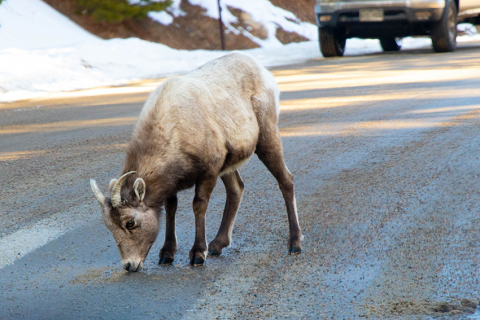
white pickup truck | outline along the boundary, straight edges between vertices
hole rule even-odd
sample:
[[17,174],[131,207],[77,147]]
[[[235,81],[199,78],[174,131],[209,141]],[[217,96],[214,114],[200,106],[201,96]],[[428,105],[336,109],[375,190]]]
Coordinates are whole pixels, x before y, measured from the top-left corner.
[[436,52],[447,52],[455,50],[457,33],[456,27],[458,22],[469,22],[476,25],[480,24],[480,0],[317,0],[315,7],[315,12],[319,33],[320,49],[324,57],[331,57],[342,56],[345,49],[346,39],[354,37],[363,38],[378,38],[384,51],[397,51],[401,49],[401,37],[426,35],[431,37],[433,47]]

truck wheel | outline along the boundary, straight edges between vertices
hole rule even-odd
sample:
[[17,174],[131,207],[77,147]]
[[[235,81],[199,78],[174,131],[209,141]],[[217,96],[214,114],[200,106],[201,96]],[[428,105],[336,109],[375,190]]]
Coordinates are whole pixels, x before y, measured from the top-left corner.
[[324,57],[339,57],[343,56],[345,50],[346,38],[345,34],[340,29],[336,28],[319,28],[319,35],[320,51]]
[[433,25],[431,32],[431,36],[433,47],[436,52],[451,52],[455,50],[456,46],[456,42],[457,32],[456,28],[457,24],[457,10],[455,2],[451,0],[446,0],[446,4],[445,9],[440,20]]
[[384,52],[393,51],[398,51],[401,49],[402,43],[402,38],[392,37],[383,37],[379,39],[382,48]]

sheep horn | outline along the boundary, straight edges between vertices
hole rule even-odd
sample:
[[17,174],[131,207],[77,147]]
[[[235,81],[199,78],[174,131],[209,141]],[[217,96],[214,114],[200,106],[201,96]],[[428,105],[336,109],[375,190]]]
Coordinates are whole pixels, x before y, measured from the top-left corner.
[[96,198],[98,202],[101,206],[103,209],[105,198],[105,197],[100,190],[97,185],[95,180],[94,179],[90,179],[90,184]]
[[113,187],[111,199],[113,209],[120,205],[121,201],[121,195],[120,193],[122,186],[128,177],[132,174],[136,173],[136,171],[133,171],[126,173],[120,177]]

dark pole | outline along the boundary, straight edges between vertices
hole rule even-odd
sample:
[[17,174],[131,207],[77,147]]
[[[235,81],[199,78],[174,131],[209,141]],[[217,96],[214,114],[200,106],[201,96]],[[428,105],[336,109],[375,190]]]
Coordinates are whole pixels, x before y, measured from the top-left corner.
[[223,24],[222,20],[221,9],[220,0],[217,0],[218,4],[219,16],[219,24],[220,34],[221,44],[221,48],[224,52],[225,48],[224,33],[223,28]]

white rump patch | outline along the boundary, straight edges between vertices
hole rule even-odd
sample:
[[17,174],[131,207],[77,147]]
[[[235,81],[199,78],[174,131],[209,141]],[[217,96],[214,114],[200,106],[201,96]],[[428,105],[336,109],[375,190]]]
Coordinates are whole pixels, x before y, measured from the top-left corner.
[[261,75],[264,82],[267,87],[271,89],[274,93],[275,99],[275,106],[277,115],[281,114],[280,113],[280,105],[279,103],[280,91],[273,75],[267,69],[260,65],[259,66],[259,67],[261,71]]
[[235,51],[241,54],[245,55],[251,58],[257,65],[261,73],[262,80],[266,87],[274,92],[275,102],[275,106],[277,115],[281,114],[280,113],[280,103],[279,105],[280,91],[278,85],[274,77],[270,71],[264,67],[256,59],[249,55],[244,53],[245,52],[241,52]]

